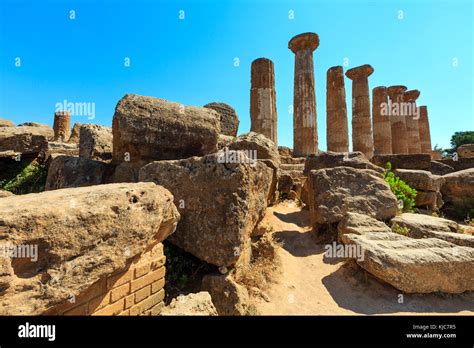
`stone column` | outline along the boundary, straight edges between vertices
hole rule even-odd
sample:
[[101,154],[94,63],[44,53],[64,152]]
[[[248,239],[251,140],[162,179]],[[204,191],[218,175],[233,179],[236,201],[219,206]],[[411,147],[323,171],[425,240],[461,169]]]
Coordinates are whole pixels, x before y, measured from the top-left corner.
[[274,65],[271,60],[264,58],[260,58],[253,61],[251,65],[251,81],[250,104],[251,127],[251,131],[263,134],[277,144],[277,122],[276,101],[276,97],[274,75]]
[[419,121],[419,125],[420,143],[421,153],[427,153],[431,155],[432,148],[431,145],[430,129],[428,117],[427,107],[425,106],[420,106],[419,109],[419,113],[420,117]]
[[408,152],[407,137],[405,116],[400,116],[403,99],[403,95],[407,88],[408,87],[398,85],[388,87],[387,91],[390,101],[390,103],[388,111],[391,125],[392,139],[392,148],[393,154],[407,154]]
[[372,66],[367,64],[350,69],[346,72],[346,76],[353,81],[352,84],[352,137],[353,151],[360,151],[369,159],[373,157],[373,141],[371,123],[371,110],[369,92],[368,77],[372,74],[374,70]]
[[293,139],[294,143],[293,148],[293,155],[296,157],[301,157],[317,153],[318,149],[317,121],[313,56],[313,52],[319,45],[319,38],[317,34],[313,33],[303,33],[292,38],[289,42],[288,47],[295,55],[294,97],[293,105],[294,109],[294,113],[293,122],[294,126]]
[[416,105],[416,99],[420,96],[420,91],[416,90],[406,91],[403,95],[403,100],[405,104],[405,108],[408,112],[408,115],[405,115],[405,119],[407,135],[407,149],[409,154],[417,154],[421,153],[421,149],[419,127],[419,110]]
[[70,118],[70,113],[66,111],[61,111],[63,112],[56,112],[55,111],[53,128],[54,132],[54,140],[59,141],[68,141],[71,133]]
[[326,96],[327,120],[327,150],[337,152],[349,152],[348,135],[348,126],[347,119],[346,98],[344,80],[344,74],[342,66],[335,66],[327,70],[327,92]]
[[372,119],[373,129],[374,151],[375,155],[382,154],[392,154],[392,139],[390,119],[389,116],[383,113],[386,109],[388,105],[388,101],[387,88],[383,86],[379,86],[372,90]]

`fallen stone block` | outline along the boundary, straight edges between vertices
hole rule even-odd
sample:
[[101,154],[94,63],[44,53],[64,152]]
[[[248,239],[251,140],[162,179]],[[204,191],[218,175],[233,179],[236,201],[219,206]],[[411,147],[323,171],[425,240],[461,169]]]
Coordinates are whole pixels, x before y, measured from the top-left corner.
[[381,174],[385,171],[382,167],[373,164],[365,157],[363,153],[359,151],[344,153],[333,152],[327,151],[329,152],[321,152],[317,154],[309,155],[304,162],[304,172],[307,176],[311,170],[316,170],[328,168],[340,167],[340,166],[358,169],[371,169]]
[[108,127],[105,127],[94,124],[83,124],[80,128],[79,153],[79,156],[83,158],[104,161],[110,161],[112,158],[112,150],[113,140],[112,129]]
[[9,151],[24,154],[36,154],[47,151],[48,146],[48,140],[54,136],[54,132],[51,128],[42,126],[41,127],[29,126],[18,126],[16,127],[0,127],[0,152]]
[[341,241],[342,235],[351,233],[355,234],[360,235],[373,232],[378,232],[382,233],[391,232],[391,228],[384,223],[366,215],[350,212],[344,216],[344,217],[338,224],[337,228],[338,230],[338,236]]
[[204,108],[208,108],[213,110],[218,113],[220,118],[220,122],[221,134],[233,137],[237,136],[238,128],[240,122],[236,112],[230,105],[223,103],[217,102],[213,102],[205,105],[204,104]]
[[374,155],[371,160],[374,164],[384,168],[389,161],[392,165],[392,169],[405,169],[430,170],[431,166],[431,158],[430,154],[381,154],[377,155]]

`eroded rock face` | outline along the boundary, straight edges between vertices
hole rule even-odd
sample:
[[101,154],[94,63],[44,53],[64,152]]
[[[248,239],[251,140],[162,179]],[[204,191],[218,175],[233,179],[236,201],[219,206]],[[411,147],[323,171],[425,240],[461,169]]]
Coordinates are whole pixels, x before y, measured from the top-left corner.
[[457,152],[460,158],[473,158],[474,156],[474,144],[465,144],[458,147]]
[[366,158],[362,152],[357,151],[357,152],[342,153],[332,152],[321,152],[317,154],[308,156],[305,161],[304,173],[308,175],[311,170],[317,170],[325,168],[332,168],[342,166],[346,167],[350,167],[360,169],[370,169],[383,174],[383,168],[373,164]]
[[397,212],[397,199],[391,191],[389,186],[378,173],[367,169],[356,169],[348,167],[337,167],[328,169],[312,170],[309,175],[307,182],[308,188],[308,197],[311,222],[314,226],[337,223],[342,220],[345,215],[350,212],[358,213],[370,216],[379,220],[386,220],[395,216]]
[[413,170],[397,169],[394,174],[399,177],[413,188],[417,190],[428,191],[432,191],[436,192],[439,191],[444,181],[443,177],[441,176],[431,174],[429,171],[417,170]]
[[210,293],[214,304],[219,315],[234,316],[240,316],[246,314],[249,302],[249,295],[247,289],[233,280],[230,276],[217,274],[217,275],[210,274],[205,276],[202,281],[202,288]]
[[208,292],[202,291],[198,293],[192,293],[185,295],[181,295],[173,299],[169,305],[163,309],[160,315],[165,316],[173,315],[174,316],[203,316],[218,316],[217,311]]
[[15,125],[12,121],[5,119],[0,118],[0,127],[14,127]]
[[425,170],[429,171],[431,167],[431,156],[428,154],[397,154],[385,155],[380,154],[375,156],[371,159],[372,163],[373,163],[381,167],[385,168],[386,163],[390,162],[392,165],[392,169],[399,169],[397,168],[406,169],[410,169]]
[[82,187],[86,186],[99,185],[104,183],[107,175],[108,167],[105,163],[98,161],[85,159],[80,157],[64,156],[58,156],[53,158],[48,169],[48,174],[45,186],[45,190],[53,190],[63,188]]
[[203,106],[206,108],[212,109],[218,113],[220,117],[220,122],[221,134],[234,137],[237,136],[238,128],[240,122],[235,110],[229,105],[224,103],[216,102],[212,102]]
[[72,128],[71,133],[71,135],[68,142],[71,143],[79,143],[80,137],[80,129],[82,125],[82,123],[75,123]]
[[113,137],[111,128],[93,124],[83,124],[80,129],[79,155],[83,158],[88,159],[107,161],[112,159],[112,149]]
[[267,204],[267,198],[272,178],[272,170],[264,164],[258,161],[251,165],[243,152],[237,151],[230,152],[241,156],[242,162],[230,162],[225,160],[224,151],[202,157],[193,157],[185,160],[165,161],[155,161],[141,168],[139,174],[139,181],[152,181],[170,190],[174,196],[176,206],[180,209],[182,219],[176,232],[169,240],[174,244],[204,261],[219,266],[230,266],[240,262],[247,262],[249,257],[250,239],[250,234],[259,221],[263,218]]
[[49,308],[83,292],[100,279],[116,271],[124,268],[129,260],[160,242],[173,232],[179,219],[179,214],[173,203],[173,196],[167,190],[152,183],[139,183],[135,184],[116,184],[50,191],[37,194],[30,194],[7,197],[0,200],[0,234],[3,244],[26,246],[31,252],[28,258],[1,257],[0,294],[1,303],[0,310],[1,315],[38,314]]
[[474,168],[451,173],[443,176],[444,180],[444,184],[442,185],[441,190],[446,205],[443,209],[450,215],[464,219],[468,213],[472,218],[474,211]]
[[50,127],[44,126],[37,127],[35,126],[19,126],[15,127],[0,127],[0,152],[7,151],[12,151],[23,154],[36,154],[47,150],[48,144],[48,140],[54,136],[54,132]]
[[455,171],[455,170],[453,167],[446,164],[442,163],[438,161],[431,161],[430,171],[432,174],[439,175],[443,175],[448,174]]
[[342,237],[345,244],[354,244],[363,250],[364,256],[363,260],[356,260],[360,266],[373,275],[405,293],[430,293],[434,292],[457,293],[474,290],[474,248],[459,246],[436,238],[414,239],[394,233],[369,233],[364,235],[346,234]]
[[391,220],[392,224],[396,224],[401,227],[405,227],[409,230],[407,236],[414,238],[437,238],[445,240],[457,245],[474,247],[474,236],[461,233],[461,228],[456,222],[443,218],[435,217],[427,215],[408,213],[404,213],[398,216],[397,216]]
[[115,162],[120,163],[128,157],[131,163],[142,160],[146,161],[180,159],[208,154],[216,151],[220,129],[219,115],[214,110],[184,105],[157,98],[141,96],[128,93],[117,105],[113,119],[113,158]]
[[339,223],[337,227],[338,231],[339,239],[342,235],[351,233],[355,234],[360,235],[372,232],[391,232],[391,229],[384,223],[366,215],[356,213],[348,212],[344,217]]

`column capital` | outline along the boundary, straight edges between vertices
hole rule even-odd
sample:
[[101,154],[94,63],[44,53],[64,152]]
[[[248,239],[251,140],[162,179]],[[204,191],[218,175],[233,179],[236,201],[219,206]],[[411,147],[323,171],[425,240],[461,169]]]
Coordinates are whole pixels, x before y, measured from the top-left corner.
[[418,98],[420,95],[420,91],[418,90],[411,90],[404,92],[403,97],[404,101],[409,102],[415,102]]
[[401,95],[407,91],[407,87],[402,85],[395,85],[387,88],[387,92],[390,98],[390,99],[395,100],[395,98],[398,96],[396,95]]
[[295,36],[290,40],[288,44],[288,48],[294,53],[295,53],[300,50],[306,49],[310,48],[312,52],[313,51],[319,46],[319,37],[316,33],[308,32],[307,33],[303,33]]
[[345,76],[352,80],[356,80],[366,78],[371,75],[374,71],[374,69],[371,65],[367,64],[366,64],[347,70]]

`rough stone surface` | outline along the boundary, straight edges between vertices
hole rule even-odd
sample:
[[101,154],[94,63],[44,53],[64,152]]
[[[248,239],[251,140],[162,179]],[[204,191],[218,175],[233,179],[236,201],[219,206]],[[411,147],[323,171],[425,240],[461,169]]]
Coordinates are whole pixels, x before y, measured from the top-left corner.
[[391,220],[392,226],[396,224],[401,227],[406,227],[409,231],[407,236],[413,238],[439,238],[458,245],[465,246],[474,247],[474,236],[466,234],[460,233],[461,229],[459,225],[454,221],[443,218],[435,217],[427,215],[408,213],[404,213]]
[[413,188],[417,190],[429,191],[433,191],[435,192],[439,191],[444,181],[443,177],[438,175],[433,175],[430,171],[407,169],[397,169],[394,173]]
[[246,314],[249,301],[249,295],[247,289],[237,283],[228,275],[217,275],[212,274],[204,276],[202,283],[202,289],[209,292],[219,315],[234,316],[241,316]]
[[272,170],[260,161],[251,166],[242,151],[229,151],[234,156],[241,156],[242,162],[225,161],[224,152],[208,155],[201,158],[195,157],[186,160],[164,161],[153,162],[141,168],[139,174],[139,181],[152,181],[170,190],[174,196],[176,206],[180,209],[182,219],[175,234],[168,240],[174,244],[204,261],[219,266],[231,266],[241,261],[248,262],[251,231],[264,216],[267,204],[267,198],[272,178]]
[[111,128],[93,124],[83,124],[80,129],[79,155],[83,158],[88,159],[107,161],[112,159],[112,153],[113,137]]
[[474,144],[465,144],[458,147],[457,152],[460,158],[473,158],[474,156]]
[[132,94],[127,94],[118,102],[113,119],[113,158],[115,162],[123,162],[128,155],[131,162],[160,160],[179,159],[208,154],[217,151],[218,136],[220,132],[220,118],[216,111],[206,108],[187,106],[157,98],[141,96]]
[[355,234],[360,235],[372,232],[391,232],[391,228],[384,223],[373,218],[369,216],[361,214],[349,212],[342,219],[337,226],[339,239],[341,239],[342,235],[351,233]]
[[421,208],[425,208],[432,211],[438,210],[443,206],[444,202],[442,199],[442,195],[440,192],[424,191],[417,190],[417,194],[415,200],[415,206]]
[[7,197],[0,200],[0,234],[3,242],[18,245],[36,245],[38,250],[36,263],[29,258],[2,258],[2,272],[0,278],[1,298],[0,315],[17,315],[38,314],[49,308],[83,292],[100,279],[116,271],[124,269],[128,261],[164,239],[173,232],[179,219],[179,214],[173,203],[173,198],[169,191],[152,183],[139,183],[135,184],[116,184],[70,189]]
[[451,173],[455,171],[455,170],[453,167],[438,161],[431,161],[430,171],[432,174],[439,175],[443,175]]
[[74,123],[74,124],[71,131],[71,135],[68,142],[71,143],[79,143],[80,137],[80,129],[82,125],[82,123]]
[[370,169],[383,174],[383,168],[373,164],[360,152],[351,152],[343,154],[339,153],[331,152],[321,152],[316,155],[311,155],[307,157],[305,161],[304,172],[307,176],[311,170],[317,170],[327,168],[332,168],[342,166],[355,168],[360,169]]
[[140,168],[149,163],[145,161],[140,161],[138,162],[123,162],[117,165],[115,168],[110,180],[114,183],[129,182],[138,182],[139,176],[139,172]]
[[437,161],[444,164],[454,168],[454,171],[459,171],[467,169],[474,168],[474,158],[470,158],[468,157],[462,158],[462,157],[455,161],[451,158],[442,159]]
[[390,118],[386,115],[382,115],[383,108],[388,102],[387,87],[382,86],[372,89],[372,120],[373,132],[374,150],[374,154],[392,154],[392,138]]
[[444,211],[453,216],[464,219],[468,213],[470,217],[474,217],[474,168],[464,170],[448,174],[443,176],[444,180],[444,184],[441,188],[441,192],[445,203]]
[[14,127],[15,125],[12,121],[5,119],[0,118],[0,127]]
[[407,169],[412,169],[425,170],[429,171],[431,167],[431,159],[430,155],[426,154],[394,154],[390,155],[375,155],[371,160],[371,162],[381,167],[385,168],[386,163],[390,162],[392,165],[392,169],[398,169],[396,168]]
[[282,146],[278,146],[278,151],[280,155],[280,156],[285,157],[292,157],[293,155],[292,149],[291,149],[288,147]]
[[308,179],[308,193],[310,216],[313,226],[336,223],[343,219],[347,213],[353,212],[367,215],[380,220],[384,220],[389,219],[395,216],[397,212],[397,199],[391,191],[389,186],[378,173],[367,169],[356,169],[348,167],[336,167],[336,168],[316,170],[310,172]]
[[49,127],[21,126],[15,127],[0,127],[0,152],[7,151],[12,151],[24,154],[36,154],[47,150],[48,145],[48,141],[54,134],[53,130]]
[[251,63],[251,79],[250,102],[251,131],[262,134],[277,144],[277,121],[276,96],[274,74],[274,66],[272,60],[265,58],[258,58]]
[[[406,116],[398,114],[396,115],[392,114],[389,118],[391,123],[392,141],[392,154],[408,154],[407,134],[406,123]],[[394,109],[402,110],[403,96],[407,89],[406,86],[395,85],[397,86],[391,86],[387,88],[387,92],[389,99]]]
[[289,42],[288,47],[295,55],[294,93],[293,106],[293,123],[294,127],[293,132],[293,152],[295,157],[304,157],[311,154],[317,153],[318,149],[317,119],[313,57],[313,52],[319,45],[319,38],[317,34],[313,33],[302,33],[292,38]]
[[236,112],[230,105],[224,103],[218,102],[212,102],[203,106],[206,108],[212,109],[218,113],[220,117],[220,122],[221,134],[233,137],[237,136],[238,129],[240,121]]
[[354,244],[362,248],[364,255],[363,260],[357,260],[358,264],[367,271],[382,280],[390,284],[394,287],[406,293],[430,293],[434,292],[457,293],[474,290],[474,248],[460,246],[435,238],[415,239],[392,233],[369,233],[364,235],[346,234],[342,236],[344,244]]
[[45,190],[50,190],[97,185],[103,184],[107,175],[108,165],[99,161],[85,159],[80,157],[64,156],[61,155],[54,158],[49,166],[47,178],[45,186]]
[[54,122],[53,126],[54,134],[54,140],[56,141],[60,141],[65,142],[69,140],[71,134],[70,119],[70,113],[68,112],[56,112],[54,115]]
[[218,314],[216,309],[212,301],[211,296],[208,292],[202,291],[198,293],[192,293],[185,295],[180,295],[172,300],[170,304],[162,309],[160,315],[165,316],[217,316]]
[[219,134],[218,139],[218,150],[220,150],[224,148],[234,141],[236,137],[224,135],[223,134]]
[[241,150],[247,153],[248,152],[252,159],[266,159],[271,160],[277,169],[280,165],[280,157],[276,145],[268,138],[261,134],[253,132],[249,132],[241,135],[239,137],[235,138],[233,142],[228,145],[230,150]]
[[432,149],[431,144],[430,127],[429,123],[427,107],[425,106],[420,106],[419,110],[420,116],[419,122],[420,142],[421,151],[422,153],[426,153],[431,155]]
[[52,154],[60,154],[68,156],[78,156],[79,154],[79,147],[77,143],[68,143],[52,141],[48,141],[48,147],[46,157],[47,157]]
[[341,152],[349,152],[348,124],[346,102],[346,96],[344,82],[344,74],[342,66],[335,66],[327,70],[327,87],[326,99],[327,121],[327,147],[328,151]]
[[374,70],[372,66],[367,64],[347,70],[346,75],[352,81],[352,147],[354,151],[361,151],[368,159],[372,158],[374,151],[371,120],[371,111],[369,91],[368,77],[372,74]]
[[0,198],[8,197],[13,195],[13,193],[9,192],[10,191],[0,190]]

